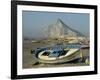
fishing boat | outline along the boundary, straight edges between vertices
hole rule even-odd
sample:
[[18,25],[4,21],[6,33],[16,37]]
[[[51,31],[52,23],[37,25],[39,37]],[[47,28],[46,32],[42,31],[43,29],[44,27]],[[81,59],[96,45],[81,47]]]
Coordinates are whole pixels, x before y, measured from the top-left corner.
[[88,47],[86,45],[82,46],[84,45],[76,44],[68,44],[66,45],[56,45],[47,47],[37,48],[35,51],[35,56],[38,61],[38,62],[43,63],[62,63],[67,62],[80,58],[82,58],[81,48]]

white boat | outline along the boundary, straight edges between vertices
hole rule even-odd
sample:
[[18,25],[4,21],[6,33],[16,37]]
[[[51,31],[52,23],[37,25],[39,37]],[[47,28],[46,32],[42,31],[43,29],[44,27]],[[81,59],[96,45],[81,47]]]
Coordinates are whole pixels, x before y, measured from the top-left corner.
[[[53,52],[53,50],[47,50],[41,51],[38,55],[38,61],[42,63],[61,63],[68,62],[81,57],[80,54],[80,49],[65,49],[64,51],[66,52],[62,54],[59,54],[55,56],[55,54],[52,54]],[[51,53],[52,55],[51,57]]]
[[83,50],[84,46],[86,49],[88,46],[77,44],[69,44],[65,45],[57,45],[48,47],[38,48],[35,50],[35,57],[37,58],[38,62],[43,63],[61,63],[73,61],[73,60],[82,58],[82,56],[81,47]]

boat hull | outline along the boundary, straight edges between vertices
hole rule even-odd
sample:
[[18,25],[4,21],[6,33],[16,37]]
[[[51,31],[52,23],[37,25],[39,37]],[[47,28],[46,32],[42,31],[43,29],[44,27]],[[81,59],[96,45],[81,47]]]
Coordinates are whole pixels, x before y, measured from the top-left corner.
[[80,50],[77,51],[67,56],[61,58],[57,57],[56,59],[52,60],[47,60],[39,58],[38,59],[39,62],[42,63],[63,63],[72,61],[76,59],[81,58],[80,54]]

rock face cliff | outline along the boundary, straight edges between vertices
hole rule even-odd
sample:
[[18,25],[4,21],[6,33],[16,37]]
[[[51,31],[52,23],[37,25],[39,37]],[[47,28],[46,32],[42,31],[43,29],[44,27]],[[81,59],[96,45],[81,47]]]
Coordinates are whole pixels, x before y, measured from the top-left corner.
[[48,27],[48,37],[53,38],[58,38],[71,37],[77,37],[75,36],[79,37],[83,37],[84,35],[76,30],[75,30],[71,28],[67,25],[60,19],[59,18],[56,22],[56,23],[53,24]]

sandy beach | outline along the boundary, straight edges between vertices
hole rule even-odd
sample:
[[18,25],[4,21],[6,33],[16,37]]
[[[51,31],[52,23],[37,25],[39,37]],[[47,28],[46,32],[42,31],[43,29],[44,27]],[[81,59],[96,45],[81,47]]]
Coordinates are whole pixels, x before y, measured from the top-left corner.
[[[45,41],[33,42],[29,40],[26,41],[25,39],[23,42],[23,62],[22,60],[23,64],[23,68],[25,69],[30,68],[37,68],[46,67],[44,68],[49,67],[62,67],[75,66],[86,66],[90,65],[85,63],[86,62],[79,62],[79,60],[78,60],[71,62],[60,64],[50,64],[38,63],[36,58],[35,58],[34,54],[35,53],[31,54],[31,50],[33,50],[40,47],[45,47],[49,45],[51,45],[57,41],[53,41],[47,42]],[[89,57],[89,49],[83,49],[82,51],[84,59],[85,58]]]

